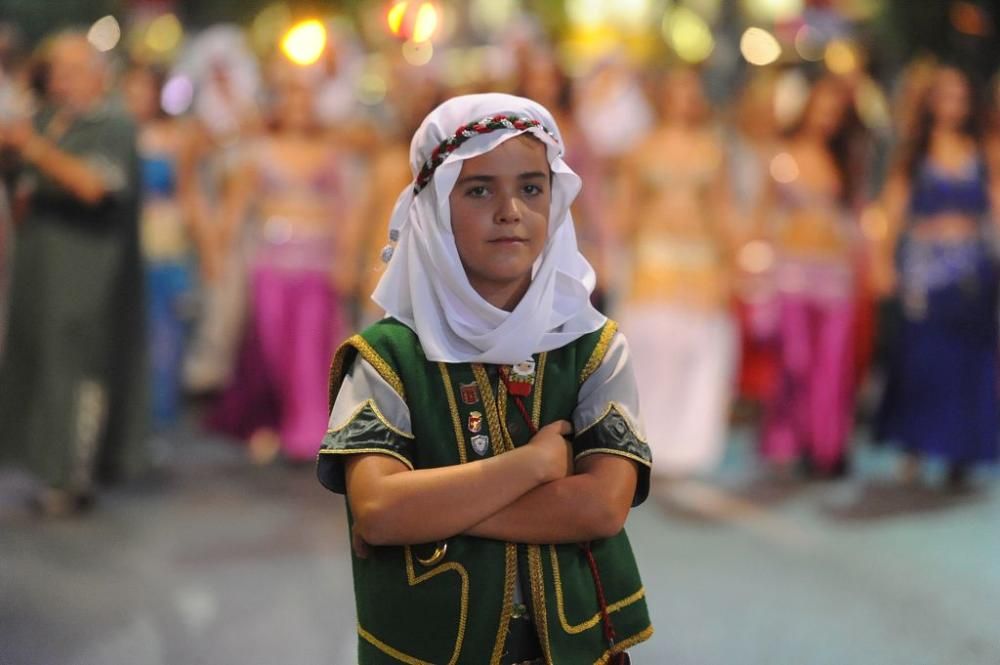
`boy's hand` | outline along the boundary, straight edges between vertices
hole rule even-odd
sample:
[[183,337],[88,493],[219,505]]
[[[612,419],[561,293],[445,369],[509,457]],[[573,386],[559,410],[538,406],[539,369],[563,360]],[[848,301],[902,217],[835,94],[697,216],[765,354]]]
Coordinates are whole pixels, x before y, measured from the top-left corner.
[[572,448],[569,443],[568,438],[573,432],[572,424],[565,420],[559,420],[542,427],[527,444],[537,456],[539,469],[542,475],[541,482],[548,482],[561,479],[573,473],[573,461]]
[[356,556],[361,559],[367,559],[370,553],[370,547],[357,532],[357,530],[352,528],[351,530],[352,542],[352,547]]

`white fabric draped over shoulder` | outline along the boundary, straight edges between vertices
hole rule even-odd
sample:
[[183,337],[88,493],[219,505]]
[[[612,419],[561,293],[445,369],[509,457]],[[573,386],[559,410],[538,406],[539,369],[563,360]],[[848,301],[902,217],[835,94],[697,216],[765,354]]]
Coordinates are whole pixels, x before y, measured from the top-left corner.
[[[533,354],[559,348],[602,326],[606,318],[591,305],[590,297],[595,285],[595,273],[578,248],[570,207],[581,187],[580,178],[564,163],[562,138],[551,114],[534,101],[510,95],[493,93],[454,97],[431,112],[418,129],[411,143],[410,164],[415,179],[435,148],[464,125],[496,115],[514,115],[539,121],[548,131],[535,127],[523,129],[507,128],[473,136],[449,155],[436,170],[429,184],[416,194],[412,182],[398,197],[390,223],[390,235],[397,241],[386,271],[371,298],[387,313],[415,331],[428,360],[454,363],[471,362],[511,364],[527,359]],[[519,304],[509,313],[490,304],[472,288],[462,266],[452,232],[449,197],[460,173],[462,161],[488,152],[506,140],[528,132],[546,145],[553,180],[547,244],[533,268],[533,282]]]

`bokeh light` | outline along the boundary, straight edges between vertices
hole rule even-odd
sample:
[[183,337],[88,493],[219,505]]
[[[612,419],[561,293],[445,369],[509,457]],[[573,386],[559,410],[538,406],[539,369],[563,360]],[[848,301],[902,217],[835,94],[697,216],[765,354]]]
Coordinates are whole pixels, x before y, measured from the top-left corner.
[[521,9],[519,0],[472,0],[469,7],[469,19],[473,26],[483,32],[490,32],[502,30],[511,22]]
[[386,23],[391,33],[399,38],[419,44],[430,41],[438,30],[442,18],[441,13],[432,2],[420,2],[400,1],[391,6],[386,15]]
[[811,62],[817,62],[823,59],[824,55],[824,40],[823,36],[817,29],[812,27],[807,24],[803,24],[796,32],[794,39],[794,46],[797,53],[802,59]]
[[794,157],[790,154],[786,152],[780,152],[771,159],[769,166],[769,171],[772,177],[776,182],[784,184],[789,184],[797,180],[800,174],[800,170]]
[[714,49],[715,43],[710,27],[697,13],[685,7],[676,7],[667,12],[664,18],[662,27],[665,40],[674,50],[681,59],[689,63],[695,64],[703,61],[709,57]]
[[737,261],[741,269],[748,273],[755,274],[761,274],[767,272],[773,267],[776,257],[776,253],[773,247],[768,243],[760,240],[757,240],[746,243],[738,252]]
[[254,50],[262,54],[270,52],[279,41],[282,35],[292,23],[292,12],[285,3],[276,3],[266,7],[259,12],[252,22],[250,29],[250,38]]
[[405,61],[411,65],[416,66],[423,66],[430,62],[434,54],[433,44],[429,41],[419,43],[412,41],[407,41],[402,46],[402,55]]
[[326,30],[324,26],[319,20],[311,19],[297,24],[288,31],[281,43],[281,49],[289,60],[296,64],[305,66],[315,63],[321,56],[326,46]]
[[178,116],[184,114],[190,109],[194,95],[194,85],[188,77],[181,75],[172,77],[164,84],[161,94],[161,108],[169,115]]
[[827,67],[832,73],[840,75],[850,74],[858,69],[859,61],[858,55],[854,47],[849,43],[843,40],[833,40],[827,46],[824,53],[824,61]]
[[422,3],[418,10],[414,24],[413,33],[411,40],[417,44],[429,41],[434,34],[439,24],[439,18],[437,9],[431,3]]
[[374,71],[364,73],[359,79],[357,86],[356,95],[359,101],[363,104],[369,106],[375,106],[381,103],[385,99],[387,92],[387,83],[384,76]]
[[169,13],[160,16],[153,20],[146,29],[145,44],[151,50],[159,54],[169,53],[176,49],[179,45],[183,36],[183,28],[176,15]]
[[102,18],[97,20],[90,28],[87,34],[87,38],[90,44],[99,51],[106,52],[115,48],[121,39],[121,29],[117,20],[112,15],[107,15]]
[[720,17],[722,9],[722,0],[686,0],[683,5],[696,13],[708,23],[711,25],[716,23]]
[[774,114],[779,126],[784,128],[788,128],[798,121],[808,100],[810,85],[804,73],[796,68],[781,74],[775,82],[774,97]]
[[756,21],[775,22],[787,21],[796,18],[802,13],[804,6],[804,0],[743,0],[744,9],[751,18]]
[[740,41],[740,50],[744,58],[751,64],[758,66],[763,66],[771,64],[777,61],[782,53],[781,45],[773,35],[764,29],[756,27],[750,27],[743,34]]
[[578,26],[597,26],[607,21],[608,3],[604,0],[566,0],[565,7],[566,14],[570,22]]

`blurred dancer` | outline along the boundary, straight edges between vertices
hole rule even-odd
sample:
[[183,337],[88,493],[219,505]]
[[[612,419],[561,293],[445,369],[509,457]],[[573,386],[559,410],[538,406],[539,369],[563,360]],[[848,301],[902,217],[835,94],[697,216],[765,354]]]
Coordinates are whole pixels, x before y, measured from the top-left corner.
[[272,110],[272,131],[254,145],[225,196],[223,246],[238,236],[239,227],[251,217],[257,221],[250,277],[250,314],[238,366],[211,422],[215,428],[252,441],[251,453],[258,459],[269,459],[279,448],[288,460],[314,460],[328,420],[326,387],[330,356],[344,333],[341,297],[355,275],[354,242],[356,203],[365,196],[349,156],[323,138],[316,118],[312,85],[299,72],[284,68],[275,88],[276,102]]
[[777,251],[779,374],[775,388],[764,404],[762,451],[765,457],[784,469],[800,461],[822,475],[838,475],[846,470],[847,442],[852,429],[855,387],[854,346],[859,231],[854,209],[860,173],[854,160],[857,134],[849,90],[839,80],[824,77],[813,85],[797,122],[789,132],[780,152],[771,162],[772,187],[766,188],[760,211],[762,228],[773,238]]
[[627,159],[620,193],[622,204],[620,218],[626,225],[623,235],[632,250],[633,273],[621,320],[637,358],[636,373],[644,405],[650,415],[650,442],[662,473],[679,476],[709,470],[721,458],[737,357],[737,334],[729,309],[730,273],[728,266],[731,218],[722,140],[710,123],[699,76],[693,70],[677,69],[662,81],[662,121]]
[[412,178],[409,167],[410,140],[425,116],[444,99],[444,87],[426,68],[415,70],[408,63],[400,62],[390,70],[392,78],[387,93],[387,109],[391,119],[379,127],[379,140],[368,165],[368,179],[378,186],[366,188],[366,199],[360,206],[358,238],[360,256],[356,259],[359,269],[354,296],[359,319],[363,327],[372,324],[384,316],[384,310],[369,297],[384,273],[386,264],[380,256],[387,240],[385,220],[391,217],[395,202],[394,198],[386,196],[384,192],[401,190]]
[[164,77],[148,67],[136,66],[127,71],[123,81],[123,89],[128,107],[139,127],[139,147],[142,169],[143,206],[140,228],[143,253],[146,265],[151,382],[151,403],[154,428],[160,430],[175,424],[180,414],[181,376],[184,349],[189,325],[193,278],[191,267],[192,253],[188,234],[177,199],[176,184],[176,163],[183,141],[181,125],[162,110],[159,100]]
[[737,318],[740,322],[741,356],[738,385],[740,397],[751,403],[761,403],[774,390],[778,369],[776,335],[778,318],[774,284],[774,246],[758,237],[752,227],[755,211],[769,182],[769,165],[779,150],[779,130],[775,110],[775,79],[770,76],[760,76],[749,81],[736,101],[733,130],[728,139],[731,188],[739,225],[736,234],[740,248],[737,254],[734,297]]
[[220,208],[223,192],[236,170],[246,148],[261,131],[258,98],[261,86],[258,61],[247,45],[244,32],[238,26],[218,25],[207,29],[195,38],[171,74],[190,81],[196,89],[192,116],[184,128],[185,139],[178,157],[177,184],[179,199],[198,251],[201,270],[200,309],[184,361],[183,378],[185,388],[194,393],[208,393],[221,390],[230,379],[246,314],[246,242],[233,241],[221,252]]
[[537,101],[552,112],[566,139],[567,147],[566,161],[580,176],[585,185],[572,210],[577,231],[580,251],[596,269],[598,283],[593,296],[594,304],[602,311],[606,310],[606,297],[610,284],[611,256],[612,244],[606,216],[608,208],[608,187],[603,161],[591,147],[586,136],[577,123],[574,111],[574,93],[572,81],[561,67],[551,52],[538,48],[525,49],[520,74],[520,89],[516,94]]
[[106,101],[109,73],[106,61],[81,34],[68,34],[55,38],[49,53],[51,107],[37,115],[34,123],[5,124],[0,132],[0,143],[18,152],[25,164],[17,196],[25,198],[26,214],[19,222],[13,278],[9,345],[0,372],[0,456],[28,467],[51,488],[39,497],[39,507],[48,513],[67,513],[86,504],[98,478],[114,478],[138,469],[143,436],[141,400],[143,335],[141,273],[137,227],[138,203],[138,164],[134,126]]
[[943,66],[936,71],[930,89],[920,104],[917,124],[902,158],[883,195],[896,250],[896,288],[903,316],[894,341],[880,423],[879,437],[898,442],[906,454],[902,468],[903,480],[916,480],[921,455],[941,457],[950,464],[949,485],[961,488],[972,464],[996,459],[1000,442],[1000,400],[998,396],[998,265],[988,241],[998,230],[993,226],[990,188],[1000,184],[987,168],[970,83],[958,69]]

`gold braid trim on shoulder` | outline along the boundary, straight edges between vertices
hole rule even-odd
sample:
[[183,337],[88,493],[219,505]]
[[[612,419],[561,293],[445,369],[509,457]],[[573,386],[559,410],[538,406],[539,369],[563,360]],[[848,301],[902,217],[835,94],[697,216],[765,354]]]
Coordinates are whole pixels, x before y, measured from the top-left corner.
[[642,631],[630,637],[615,644],[614,649],[610,649],[603,654],[598,660],[594,662],[594,665],[609,665],[610,659],[613,655],[616,655],[636,645],[649,639],[655,631],[651,625]]
[[349,351],[353,348],[370,364],[374,367],[379,374],[405,402],[405,393],[402,381],[395,371],[361,335],[355,334],[340,345],[334,355],[329,372],[328,397],[328,409],[332,409],[344,378],[345,362]]
[[397,373],[378,353],[364,338],[359,335],[354,335],[346,343],[350,344],[356,348],[363,358],[373,366],[379,374],[399,395],[405,402],[405,392],[403,384]]
[[583,369],[579,378],[579,384],[582,385],[599,368],[605,357],[611,342],[618,329],[618,324],[614,320],[608,319],[603,328],[597,344]]

